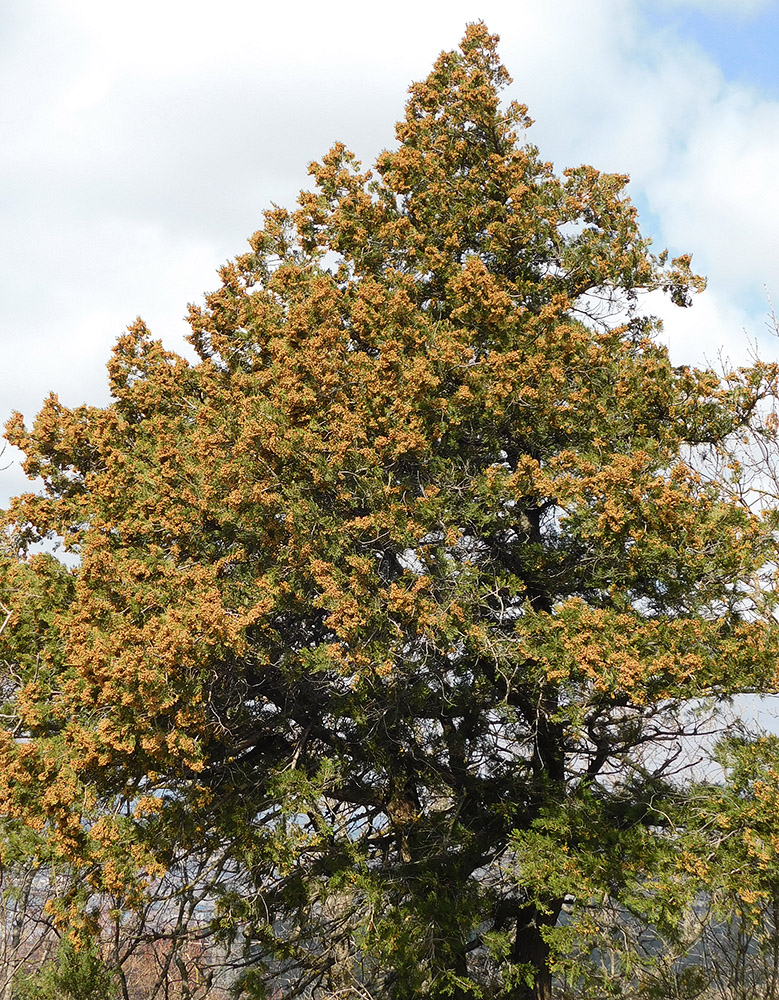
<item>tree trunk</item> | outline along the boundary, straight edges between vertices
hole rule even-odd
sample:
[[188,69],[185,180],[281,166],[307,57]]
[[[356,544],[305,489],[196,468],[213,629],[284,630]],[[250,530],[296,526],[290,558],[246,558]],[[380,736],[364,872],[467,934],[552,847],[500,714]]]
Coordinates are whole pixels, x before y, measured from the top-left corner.
[[519,985],[511,1000],[552,1000],[552,981],[549,966],[549,947],[542,935],[542,927],[555,925],[559,911],[559,906],[553,906],[550,912],[542,912],[535,905],[529,904],[518,913],[516,936],[513,952],[513,962],[530,965],[534,971],[534,981],[532,985]]

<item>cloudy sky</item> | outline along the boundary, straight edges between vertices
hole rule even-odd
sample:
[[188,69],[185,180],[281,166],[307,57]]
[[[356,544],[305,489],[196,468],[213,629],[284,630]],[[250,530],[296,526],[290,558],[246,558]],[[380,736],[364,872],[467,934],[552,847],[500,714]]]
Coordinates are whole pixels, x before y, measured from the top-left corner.
[[[772,295],[779,311],[779,4],[758,0],[398,0],[388,5],[343,0],[338,4],[293,0],[140,0],[118,5],[101,0],[5,0],[0,7],[0,339],[0,418],[17,408],[31,418],[50,389],[69,405],[108,401],[104,365],[114,340],[138,314],[168,346],[185,352],[185,305],[217,285],[216,267],[243,249],[270,202],[290,205],[307,181],[306,165],[341,139],[367,164],[392,141],[409,82],[424,76],[440,49],[456,47],[466,22],[480,18],[501,35],[503,59],[515,79],[510,95],[528,104],[535,123],[530,137],[559,169],[585,161],[605,171],[626,172],[647,233],[674,253],[690,251],[710,286],[691,311],[653,304],[666,320],[666,336],[677,361],[715,360],[720,349],[737,361],[757,339],[767,357],[779,354],[767,326]],[[0,473],[0,499],[24,487],[17,464]]]

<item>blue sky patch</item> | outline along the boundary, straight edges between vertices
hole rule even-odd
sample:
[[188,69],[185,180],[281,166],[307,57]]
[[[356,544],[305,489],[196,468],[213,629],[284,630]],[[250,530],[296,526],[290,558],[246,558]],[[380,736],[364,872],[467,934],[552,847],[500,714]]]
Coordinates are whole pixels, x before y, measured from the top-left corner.
[[771,3],[767,8],[747,15],[733,12],[713,11],[705,12],[693,9],[673,10],[658,10],[655,4],[648,4],[646,10],[647,21],[655,28],[672,29],[684,40],[698,45],[716,62],[727,80],[751,85],[768,96],[779,99],[779,3]]

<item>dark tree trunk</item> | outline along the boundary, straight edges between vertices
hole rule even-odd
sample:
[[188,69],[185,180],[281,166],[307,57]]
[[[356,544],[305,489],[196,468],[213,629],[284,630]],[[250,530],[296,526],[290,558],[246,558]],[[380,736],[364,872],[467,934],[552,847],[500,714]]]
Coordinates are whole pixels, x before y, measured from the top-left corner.
[[559,906],[551,906],[551,912],[542,912],[534,905],[530,904],[522,909],[517,916],[517,927],[513,953],[514,962],[530,965],[534,971],[534,983],[530,985],[519,985],[510,1000],[552,1000],[552,981],[549,966],[549,947],[542,935],[542,928],[555,925],[559,911]]

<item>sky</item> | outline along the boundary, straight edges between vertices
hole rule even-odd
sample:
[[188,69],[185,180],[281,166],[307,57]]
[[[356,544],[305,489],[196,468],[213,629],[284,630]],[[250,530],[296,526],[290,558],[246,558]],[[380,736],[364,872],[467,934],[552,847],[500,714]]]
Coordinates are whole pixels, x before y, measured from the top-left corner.
[[[708,277],[709,287],[690,310],[679,310],[655,296],[646,307],[664,318],[666,339],[676,364],[746,360],[755,342],[765,357],[777,358],[779,345],[770,328],[771,303],[779,300],[779,0],[445,0],[394,0],[390,14],[386,5],[343,0],[338,4],[252,0],[138,0],[122,5],[98,0],[4,0],[0,7],[0,335],[0,419],[18,409],[31,421],[49,390],[68,405],[108,403],[105,365],[115,339],[139,314],[166,346],[187,355],[185,307],[219,285],[215,269],[243,250],[271,202],[291,206],[308,180],[306,167],[340,139],[367,165],[394,140],[394,124],[402,115],[408,84],[426,75],[440,50],[456,47],[467,22],[482,19],[501,36],[501,57],[515,80],[506,96],[526,103],[535,122],[529,137],[559,170],[582,163],[631,176],[630,191],[656,249],[693,253],[694,268]],[[8,448],[0,478],[0,501],[26,488],[16,455]]]

